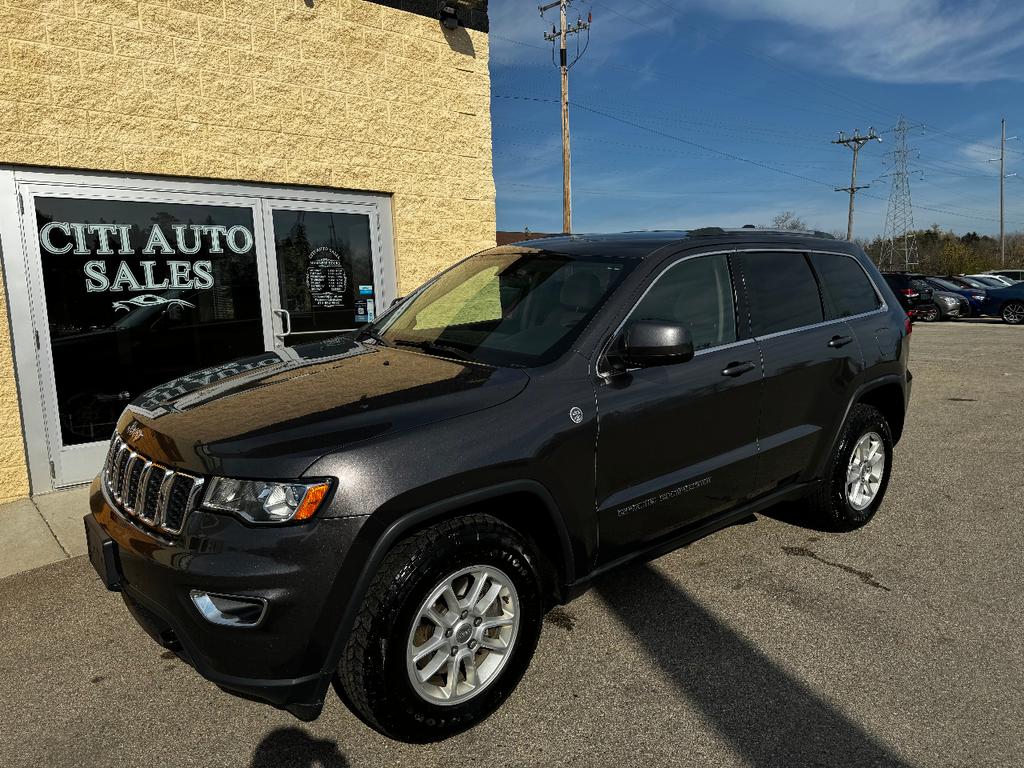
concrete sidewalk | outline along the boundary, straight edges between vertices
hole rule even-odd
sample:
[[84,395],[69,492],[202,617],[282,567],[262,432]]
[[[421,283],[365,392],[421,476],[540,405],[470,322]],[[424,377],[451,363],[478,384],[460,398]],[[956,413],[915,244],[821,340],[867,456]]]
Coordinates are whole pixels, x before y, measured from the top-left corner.
[[86,548],[82,520],[88,509],[88,484],[66,490],[19,500],[0,505],[0,578],[47,565],[71,557],[86,554]]

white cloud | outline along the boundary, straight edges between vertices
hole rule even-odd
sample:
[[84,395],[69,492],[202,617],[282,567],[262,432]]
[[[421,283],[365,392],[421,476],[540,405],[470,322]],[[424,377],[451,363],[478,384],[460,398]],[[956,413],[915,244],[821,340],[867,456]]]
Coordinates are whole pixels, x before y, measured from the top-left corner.
[[779,21],[800,31],[796,38],[765,42],[769,53],[810,64],[840,68],[851,74],[880,81],[906,83],[967,83],[1003,79],[1022,79],[1024,72],[1009,56],[1024,49],[1024,4],[1005,0],[968,0],[956,3],[945,0],[863,0],[857,3],[824,3],[819,0],[690,0],[674,3],[680,9],[698,7],[740,21]]

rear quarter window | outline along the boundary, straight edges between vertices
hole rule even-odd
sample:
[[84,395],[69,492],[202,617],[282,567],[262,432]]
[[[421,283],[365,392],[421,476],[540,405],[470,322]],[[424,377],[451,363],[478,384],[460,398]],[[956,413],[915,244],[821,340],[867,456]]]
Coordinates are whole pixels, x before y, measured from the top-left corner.
[[812,253],[810,259],[819,279],[827,316],[831,319],[856,315],[876,310],[882,305],[876,291],[864,270],[854,258],[838,254]]

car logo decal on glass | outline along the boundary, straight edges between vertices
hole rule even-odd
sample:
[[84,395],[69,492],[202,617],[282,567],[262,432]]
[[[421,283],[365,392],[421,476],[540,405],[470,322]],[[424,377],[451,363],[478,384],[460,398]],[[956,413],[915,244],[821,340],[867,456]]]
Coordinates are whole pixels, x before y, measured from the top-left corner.
[[115,312],[120,310],[131,311],[132,307],[144,307],[165,304],[187,308],[195,308],[194,304],[181,299],[163,297],[151,294],[146,294],[134,297],[112,303]]
[[126,436],[133,441],[139,441],[143,436],[143,431],[137,422],[133,422],[126,430]]
[[584,416],[582,409],[577,406],[575,406],[570,409],[569,413],[569,417],[571,421],[577,424],[582,423]]

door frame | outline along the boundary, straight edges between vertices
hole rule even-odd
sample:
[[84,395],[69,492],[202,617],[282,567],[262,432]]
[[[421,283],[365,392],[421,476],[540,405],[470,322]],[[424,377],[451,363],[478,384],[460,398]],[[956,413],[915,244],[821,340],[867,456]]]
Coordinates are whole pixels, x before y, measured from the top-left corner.
[[[279,262],[276,249],[273,215],[275,211],[295,211],[365,215],[369,219],[371,262],[373,268],[374,300],[381,303],[375,306],[376,315],[380,315],[397,295],[397,283],[394,261],[383,258],[380,252],[380,212],[374,203],[264,199],[262,203],[262,230],[265,243],[267,277],[270,294],[265,299],[271,323],[267,340],[268,350],[285,348],[284,320],[280,313],[283,309],[279,285]],[[331,331],[307,332],[309,336],[322,335]],[[333,329],[340,331],[353,329]]]
[[[34,197],[38,195],[100,199],[191,203],[251,207],[262,303],[264,346],[269,352],[275,349],[273,305],[279,301],[276,281],[271,282],[270,266],[276,267],[272,230],[268,233],[264,228],[273,203],[294,209],[309,203],[311,211],[319,204],[344,206],[370,215],[372,254],[378,261],[375,267],[375,284],[381,306],[386,308],[398,294],[391,198],[388,194],[242,183],[30,169],[0,165],[0,247],[13,348],[14,365],[31,493],[35,494],[84,483],[85,467],[99,467],[107,450],[102,441],[63,448],[55,410],[55,394],[38,236],[34,222]],[[64,470],[78,467],[74,479]]]

